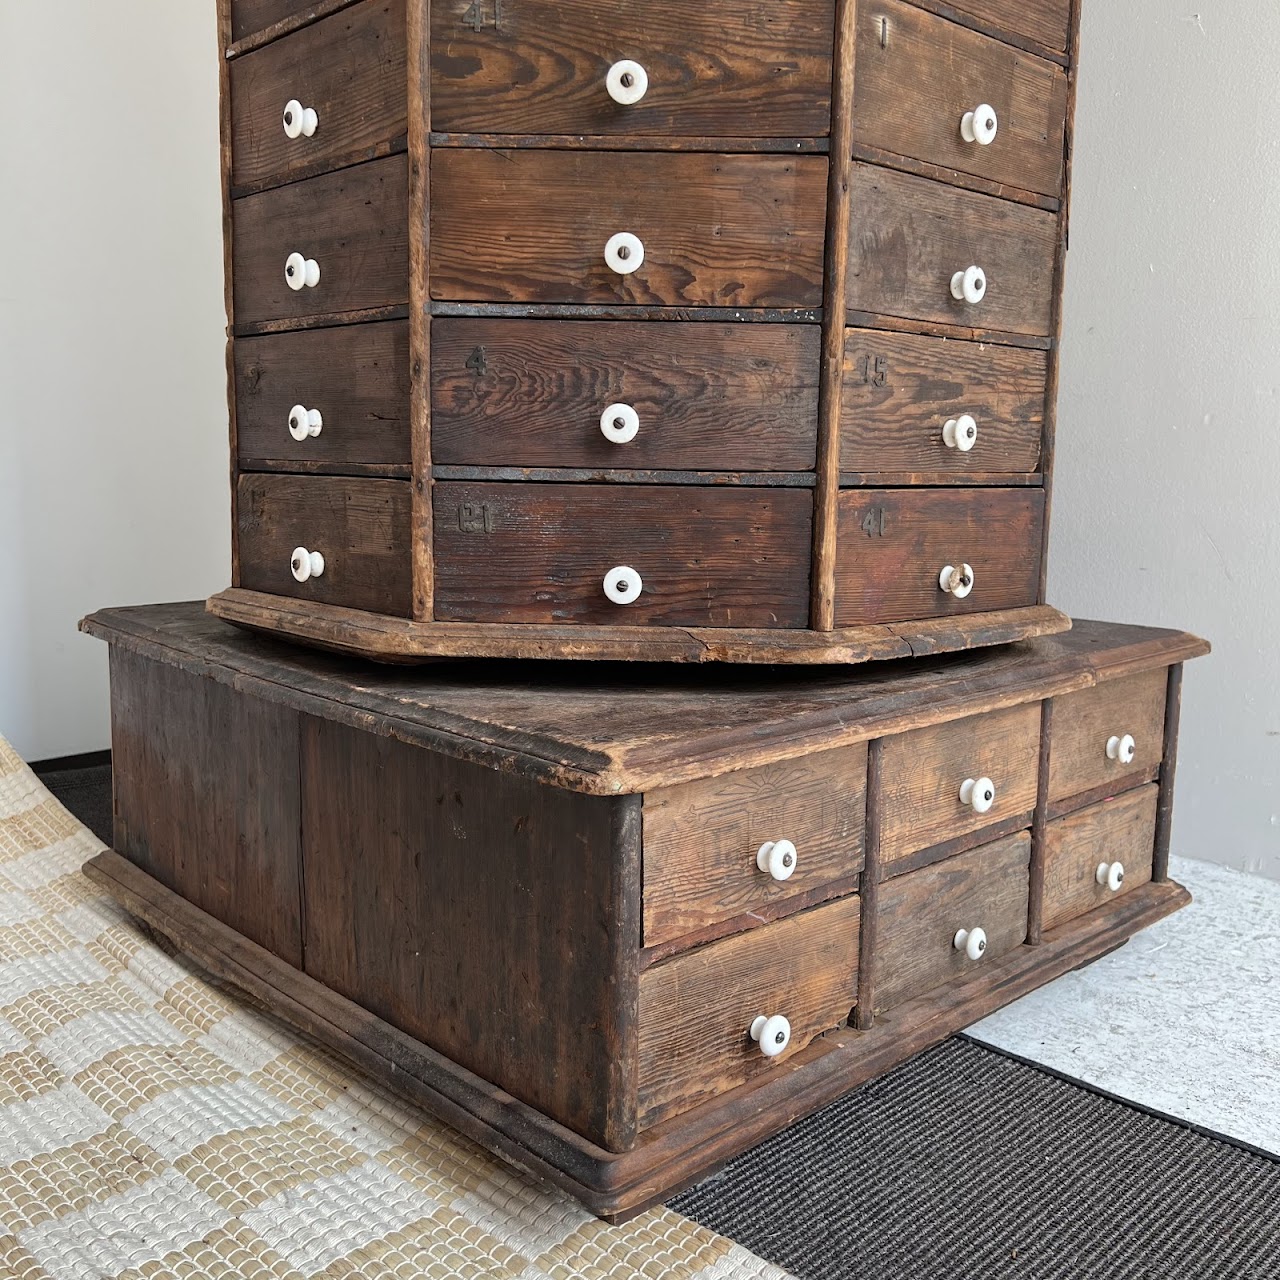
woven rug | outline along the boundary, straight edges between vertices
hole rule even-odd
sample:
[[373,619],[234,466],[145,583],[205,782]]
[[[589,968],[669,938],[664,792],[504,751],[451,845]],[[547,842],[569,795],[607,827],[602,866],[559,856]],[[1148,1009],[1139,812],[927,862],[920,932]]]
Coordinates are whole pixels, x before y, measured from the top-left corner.
[[59,804],[0,739],[0,1276],[5,1280],[308,1280],[339,1277],[455,1278],[719,1280],[737,1276],[785,1280],[786,1273],[670,1210],[657,1210],[619,1228],[601,1223],[568,1199],[532,1183],[443,1126],[409,1109],[151,941],[81,874],[81,865],[104,846]]

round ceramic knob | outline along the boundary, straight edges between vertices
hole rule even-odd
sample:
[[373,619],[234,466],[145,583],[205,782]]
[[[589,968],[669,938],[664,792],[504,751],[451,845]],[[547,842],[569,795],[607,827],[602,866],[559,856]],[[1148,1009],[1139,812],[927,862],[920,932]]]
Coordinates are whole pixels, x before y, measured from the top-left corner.
[[287,137],[293,141],[301,137],[309,138],[315,135],[318,127],[318,114],[313,108],[305,108],[296,98],[286,104],[283,114],[283,126]]
[[1096,872],[1096,880],[1098,885],[1106,888],[1112,893],[1119,892],[1124,883],[1125,873],[1123,864],[1118,862],[1108,864],[1104,862],[1098,865]]
[[609,69],[606,79],[606,87],[611,98],[620,105],[628,106],[637,103],[645,96],[648,86],[648,77],[645,68],[636,61],[624,59],[616,62]]
[[954,935],[953,946],[958,951],[963,951],[969,960],[976,962],[982,959],[987,949],[987,936],[982,928],[975,928],[971,930],[961,929]]
[[795,872],[798,862],[798,852],[793,842],[785,839],[763,843],[757,853],[756,862],[759,870],[768,874],[776,881],[782,882],[788,880]]
[[976,443],[978,431],[976,419],[966,414],[958,418],[947,421],[943,429],[943,440],[947,447],[965,453],[971,451]]
[[759,1016],[754,1019],[750,1028],[751,1039],[757,1042],[763,1055],[769,1059],[783,1054],[789,1045],[791,1037],[791,1027],[788,1019],[780,1015],[775,1015],[770,1017]]
[[993,808],[996,797],[996,790],[993,782],[988,776],[977,779],[966,779],[960,790],[960,799],[961,803],[972,808],[976,814],[986,814]]
[[285,278],[290,288],[296,292],[306,288],[313,288],[318,285],[321,277],[321,270],[316,260],[306,258],[300,253],[295,252],[288,256],[285,266]]
[[292,553],[290,565],[293,576],[300,583],[322,576],[325,570],[325,561],[323,556],[320,552],[309,551],[304,547],[298,547]]
[[965,113],[962,118],[960,127],[962,136],[966,142],[988,147],[995,139],[998,129],[997,113],[990,105],[982,104],[973,110]]
[[1122,736],[1113,736],[1109,738],[1106,747],[1106,754],[1109,759],[1126,765],[1132,763],[1136,755],[1136,741],[1132,735],[1126,734]]
[[307,410],[303,405],[295,405],[290,411],[288,425],[290,434],[295,441],[301,442],[309,438],[314,438],[320,434],[323,426],[322,414],[317,410]]
[[987,289],[987,278],[982,268],[975,265],[954,274],[951,283],[951,291],[954,298],[970,305],[978,305],[984,300]]
[[616,403],[607,407],[602,414],[600,424],[603,435],[612,443],[621,445],[629,443],[635,439],[639,431],[640,421],[637,411],[630,405],[623,403]]
[[628,275],[636,271],[643,264],[645,253],[643,242],[636,236],[628,232],[620,232],[610,237],[605,247],[605,261],[611,269],[621,275]]
[[635,569],[628,566],[618,566],[609,571],[604,580],[604,592],[610,601],[618,605],[631,605],[640,597],[643,590],[643,582],[641,576]]
[[968,563],[957,566],[949,565],[945,566],[939,576],[939,585],[941,590],[952,595],[958,599],[966,599],[971,593],[975,583],[974,571]]

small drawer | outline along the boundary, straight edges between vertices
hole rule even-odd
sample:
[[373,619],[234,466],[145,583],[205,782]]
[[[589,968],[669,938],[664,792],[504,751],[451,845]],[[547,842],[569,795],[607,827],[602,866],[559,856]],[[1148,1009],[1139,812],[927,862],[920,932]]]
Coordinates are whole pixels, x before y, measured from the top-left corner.
[[[795,1054],[821,1033],[846,1024],[856,998],[861,900],[850,897],[692,951],[645,971],[640,977],[638,1024],[638,1121],[643,1129],[760,1076]],[[764,1041],[769,1057],[750,1032],[768,1030]],[[771,1020],[765,1029],[756,1020]]]
[[265,321],[291,320],[408,304],[408,178],[406,157],[395,156],[233,201],[234,307],[237,326]]
[[463,133],[816,137],[829,133],[835,0],[789,0],[755,9],[732,0],[706,0],[695,7],[672,0],[607,6],[595,0],[481,0],[435,0],[431,7],[432,47],[431,124],[435,131]]
[[1164,721],[1168,673],[1166,667],[1103,683],[1093,688],[1055,699],[1050,750],[1049,801],[1059,803],[1103,787],[1123,790],[1152,779],[1163,758]]
[[236,503],[240,568],[238,585],[244,589],[397,616],[408,616],[411,604],[410,485],[402,481],[252,474],[239,477]]
[[952,7],[960,13],[988,25],[997,32],[1007,33],[1034,42],[1051,51],[1061,53],[1067,50],[1070,32],[1071,0],[952,0]]
[[279,23],[299,16],[308,10],[314,8],[316,0],[230,0],[231,40],[236,42],[263,32]]
[[1041,714],[1039,702],[918,729],[886,739],[882,759],[882,789],[881,858],[886,876],[894,874],[894,863],[913,853],[1014,820],[1029,826],[1036,803]]
[[839,494],[836,578],[836,624],[840,626],[887,623],[1026,607],[1038,602],[1045,494],[1039,489],[967,489],[858,489]]
[[859,164],[854,166],[847,305],[856,322],[859,315],[882,315],[1025,335],[1048,336],[1053,328],[1053,298],[1058,228],[1054,214],[895,171]]
[[540,320],[436,319],[432,325],[432,450],[434,463],[526,467],[753,472],[811,470],[815,464],[821,332],[817,326],[761,324],[583,322]]
[[1030,835],[1022,833],[898,878],[882,886],[879,898],[874,1011],[878,1013],[919,997],[948,982],[975,976],[999,957],[1015,950],[1025,941],[1028,926]]
[[724,307],[818,308],[822,305],[827,160],[816,156],[669,154],[535,150],[436,149],[432,152],[431,285],[433,299],[536,303],[608,303]]
[[256,463],[288,464],[337,473],[350,466],[407,467],[411,465],[409,343],[408,321],[401,321],[292,332],[235,340],[234,353],[238,451],[241,467],[252,470]]
[[266,185],[375,156],[377,149],[404,137],[407,131],[406,0],[367,0],[233,61],[229,67],[232,138],[232,187]]
[[651,947],[791,898],[797,898],[860,872],[864,859],[866,745],[764,766],[646,794],[643,812],[644,942]]
[[866,483],[946,483],[981,477],[1036,474],[1040,470],[1047,383],[1047,355],[1043,351],[863,329],[846,330],[841,427],[841,472],[857,474]]
[[1159,787],[1150,784],[1117,799],[1109,800],[1048,824],[1046,839],[1043,911],[1043,928],[1051,929],[1106,904],[1151,880]]
[[806,489],[439,482],[433,488],[434,543],[436,555],[436,617],[440,620],[551,624],[640,625],[766,628],[806,626],[808,615],[812,492]]
[[854,108],[854,142],[1018,188],[1057,198],[1062,188],[1068,77],[1061,67],[898,0],[866,0],[859,5]]

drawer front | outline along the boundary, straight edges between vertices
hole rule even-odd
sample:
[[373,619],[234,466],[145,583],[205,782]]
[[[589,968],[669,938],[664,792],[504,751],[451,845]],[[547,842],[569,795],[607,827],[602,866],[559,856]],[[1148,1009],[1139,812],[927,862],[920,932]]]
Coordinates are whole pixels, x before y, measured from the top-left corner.
[[[590,321],[436,319],[432,326],[432,451],[437,464],[713,471],[809,471],[815,465],[821,332],[816,325],[681,323],[648,324]],[[621,430],[603,415],[611,406],[622,406]]]
[[646,794],[643,808],[644,940],[649,947],[785,900],[799,897],[860,872],[864,859],[866,745],[861,745],[748,770]]
[[1109,800],[1048,824],[1046,835],[1043,928],[1050,929],[1104,905],[1151,880],[1159,787],[1148,785],[1117,799]]
[[[1052,332],[1057,220],[1051,213],[909,175],[861,164],[854,166],[852,185],[853,208],[847,302],[849,311],[1045,337]],[[988,279],[985,297],[974,305],[952,295],[953,276],[978,266]]]
[[[802,627],[807,625],[812,496],[809,490],[441,482],[433,487],[437,619],[516,623],[582,623],[624,626],[648,624],[748,628]],[[605,594],[609,574],[618,603]],[[634,570],[637,580],[616,570]]]
[[[875,986],[875,1012],[893,1008],[948,983],[977,975],[999,957],[1013,951],[1025,941],[1028,922],[1030,838],[1025,832],[898,878],[882,886],[879,902]],[[954,944],[961,929],[971,934],[979,928],[985,933],[986,945],[978,959],[969,959],[967,936],[959,948]]]
[[[1107,785],[1126,790],[1159,766],[1163,757],[1164,719],[1168,672],[1163,668],[1122,679],[1104,682],[1094,688],[1055,699],[1050,759],[1050,800],[1056,803]],[[1132,757],[1120,749],[1132,737]],[[1113,738],[1118,740],[1109,756],[1108,748]]]
[[[818,157],[514,150],[438,149],[432,152],[431,276],[434,299],[540,303],[621,303],[731,307],[820,307],[822,300],[826,159]],[[622,246],[628,258],[605,256],[609,244],[620,234],[639,239]]]
[[863,329],[846,330],[841,427],[841,471],[869,477],[902,477],[905,483],[957,481],[976,476],[1036,474],[1040,469],[1047,382],[1047,354],[1040,351]]
[[[643,1129],[758,1077],[793,1056],[818,1035],[846,1023],[856,998],[860,899],[851,897],[690,952],[643,972],[639,985],[638,1118]],[[791,1040],[783,1053],[767,1058],[748,1032],[757,1017],[788,1019]]]
[[[234,304],[236,324],[297,319],[408,304],[408,197],[406,157],[395,156],[238,200],[233,203]],[[319,283],[294,290],[286,276],[286,265],[294,253],[319,265]]]
[[316,0],[230,0],[231,28],[231,37],[234,42],[264,31],[277,23],[297,16],[314,7]]
[[962,14],[989,25],[995,29],[1031,40],[1052,51],[1065,52],[1069,44],[1071,0],[952,0],[952,7]]
[[[1038,702],[908,732],[885,740],[882,764],[883,812],[881,830],[881,858],[887,874],[893,874],[894,862],[916,852],[1013,820],[1022,818],[1029,827],[1036,802],[1041,710]],[[968,780],[992,782],[990,802],[980,795],[966,801],[961,794]]]
[[[410,485],[400,481],[258,474],[241,476],[237,488],[237,517],[240,551],[240,588],[391,615],[408,616],[411,604],[410,515]],[[297,549],[320,554],[324,562],[302,582],[294,576]]]
[[[844,491],[839,495],[836,579],[836,623],[841,626],[896,622],[1026,607],[1037,603],[1043,538],[1044,493],[1038,489],[863,489]],[[947,565],[962,569],[967,565],[973,571],[968,596],[961,596],[940,586],[941,573]]]
[[[235,340],[234,349],[238,451],[242,467],[265,461],[338,469],[349,465],[410,466],[409,347],[408,321],[401,321],[310,330]],[[295,439],[294,431],[302,432],[300,408],[320,415],[319,424],[312,421],[303,440]]]
[[[731,0],[710,0],[693,7],[680,0],[647,0],[645,4],[607,5],[594,0],[523,0],[494,7],[465,0],[438,0],[432,6],[432,126],[436,131],[469,133],[618,135],[625,134],[814,137],[829,133],[835,0],[778,0],[754,9]],[[609,88],[610,67],[621,58],[641,64],[646,88],[638,101],[630,101],[641,82],[614,85],[622,102],[616,101]]]
[[[859,4],[854,113],[854,142],[1014,187],[1057,197],[1062,187],[1068,78],[1059,66],[897,0],[864,0]],[[991,109],[996,135],[988,144],[965,140],[962,119],[981,105]]]

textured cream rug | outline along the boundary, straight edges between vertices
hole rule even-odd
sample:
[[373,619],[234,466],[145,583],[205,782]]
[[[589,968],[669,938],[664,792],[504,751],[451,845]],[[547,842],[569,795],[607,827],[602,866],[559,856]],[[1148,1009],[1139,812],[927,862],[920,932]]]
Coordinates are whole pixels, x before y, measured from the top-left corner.
[[0,1276],[7,1280],[159,1280],[163,1277],[292,1280],[345,1277],[449,1280],[468,1277],[587,1278],[786,1278],[786,1273],[668,1210],[657,1210],[618,1228],[602,1224],[571,1201],[522,1177],[439,1123],[416,1113],[151,941],[83,876],[80,866],[102,848],[0,739]]

